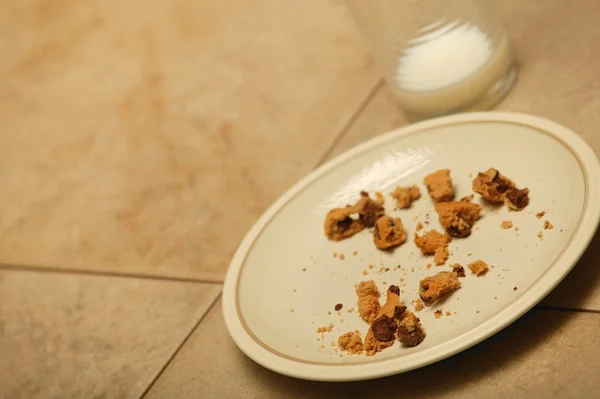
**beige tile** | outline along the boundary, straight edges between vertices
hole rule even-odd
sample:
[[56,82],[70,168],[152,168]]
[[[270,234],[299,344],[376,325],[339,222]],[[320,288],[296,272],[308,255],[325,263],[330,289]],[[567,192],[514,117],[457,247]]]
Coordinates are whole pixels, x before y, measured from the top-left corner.
[[256,397],[261,398],[346,398],[350,396],[360,398],[391,398],[405,392],[416,398],[465,398],[476,397],[495,398],[520,397],[551,398],[592,398],[600,396],[600,383],[596,377],[600,370],[600,359],[596,355],[600,337],[596,332],[600,325],[600,314],[595,314],[539,310],[534,310],[505,330],[481,344],[459,355],[423,369],[384,379],[364,382],[339,384],[307,382],[281,376],[259,366],[244,356],[235,346],[227,334],[219,306],[213,309],[154,385],[145,398],[185,398],[189,397],[218,398]]
[[140,279],[98,277],[51,273],[39,273],[0,270],[0,398],[14,399],[21,398],[138,398],[220,293],[220,286],[215,284],[168,282]]
[[205,0],[116,1],[31,0],[2,4],[0,10],[0,185],[4,194],[0,197],[0,262],[129,273],[221,280],[234,250],[257,216],[283,191],[310,170],[376,82],[379,75],[351,23],[342,2],[314,0],[288,3],[275,0],[235,1]]
[[[573,129],[587,141],[600,156],[600,99],[597,95],[600,85],[600,78],[596,66],[600,60],[600,56],[596,50],[596,38],[600,33],[600,4],[592,0],[577,0],[573,2],[549,2],[537,0],[524,3],[513,0],[504,2],[496,2],[496,7],[503,19],[522,67],[517,85],[498,109],[537,114],[557,121]],[[543,302],[547,305],[600,310],[600,271],[598,257],[600,242],[596,237],[587,254],[563,283]],[[390,91],[385,85],[376,94],[344,137],[334,149],[331,156],[336,155],[366,140],[408,123],[394,101]]]

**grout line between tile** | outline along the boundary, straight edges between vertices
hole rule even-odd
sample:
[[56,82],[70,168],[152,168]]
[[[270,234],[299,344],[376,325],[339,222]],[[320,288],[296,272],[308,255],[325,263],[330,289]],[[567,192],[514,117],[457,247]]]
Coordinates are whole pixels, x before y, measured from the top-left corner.
[[596,314],[600,314],[600,310],[588,309],[582,309],[567,307],[554,306],[544,305],[537,305],[536,308],[542,310],[560,311],[565,312],[587,313]]
[[215,306],[222,295],[222,290],[212,302],[190,331],[183,340],[156,375],[141,395],[140,394],[140,399],[144,398],[152,388],[180,351],[187,342],[192,335],[197,329],[202,322],[212,310]]
[[384,82],[383,78],[380,78],[371,89],[348,120],[334,139],[319,159],[313,168],[314,170],[324,163],[357,120],[363,113],[371,101],[383,86]]
[[90,270],[73,269],[53,268],[25,265],[20,265],[0,264],[0,271],[5,270],[12,271],[35,272],[61,274],[70,274],[91,276],[104,277],[114,277],[140,279],[176,282],[202,283],[207,284],[223,284],[223,281],[215,280],[199,279],[180,277],[158,276],[130,273],[119,273]]

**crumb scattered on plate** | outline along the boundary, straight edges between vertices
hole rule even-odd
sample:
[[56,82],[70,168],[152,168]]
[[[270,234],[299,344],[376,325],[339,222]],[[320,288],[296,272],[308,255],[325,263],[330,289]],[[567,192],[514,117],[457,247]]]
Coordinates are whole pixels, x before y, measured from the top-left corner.
[[546,211],[542,210],[543,211],[538,212],[536,215],[537,218],[540,219],[546,214]]
[[481,260],[478,260],[468,265],[469,269],[477,276],[479,276],[485,274],[488,270],[488,264]]
[[503,221],[500,226],[503,229],[509,229],[513,227],[513,223],[512,222],[507,220],[508,221]]
[[405,187],[398,186],[390,195],[396,200],[396,204],[399,209],[405,209],[410,207],[413,202],[420,198],[421,195],[419,187],[415,185],[411,186]]
[[464,277],[466,276],[464,267],[460,264],[456,263],[451,265],[453,272],[455,272],[456,273],[458,277]]
[[437,309],[434,313],[435,318],[438,319],[442,317],[443,313],[444,312],[440,309]]
[[552,230],[554,227],[547,219],[544,223],[543,228],[547,230]]

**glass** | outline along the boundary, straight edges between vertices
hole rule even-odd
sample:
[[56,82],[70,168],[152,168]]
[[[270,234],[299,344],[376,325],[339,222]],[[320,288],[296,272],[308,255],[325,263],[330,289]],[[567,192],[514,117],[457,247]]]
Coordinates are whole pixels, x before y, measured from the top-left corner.
[[366,40],[387,82],[410,120],[419,120],[457,112],[483,110],[491,108],[501,101],[514,84],[518,73],[506,35],[499,21],[492,16],[484,1],[468,0],[347,0],[350,11],[359,30]]

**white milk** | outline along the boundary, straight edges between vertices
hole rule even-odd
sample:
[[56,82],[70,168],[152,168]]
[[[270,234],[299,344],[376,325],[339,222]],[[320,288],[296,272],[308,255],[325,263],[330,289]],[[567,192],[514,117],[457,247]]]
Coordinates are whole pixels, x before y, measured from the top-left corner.
[[477,26],[456,21],[441,27],[434,25],[424,28],[428,33],[409,43],[407,48],[399,58],[396,70],[395,85],[398,97],[403,107],[412,116],[418,118],[445,113],[455,110],[472,110],[489,108],[500,100],[516,76],[516,72],[512,68],[512,60],[507,41],[504,36],[498,43],[493,43]]

